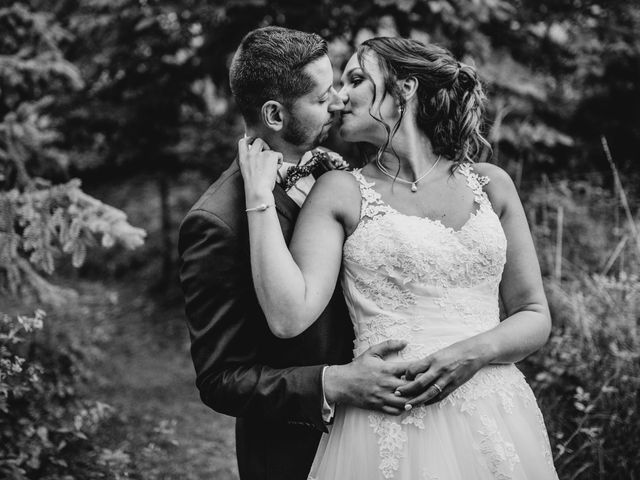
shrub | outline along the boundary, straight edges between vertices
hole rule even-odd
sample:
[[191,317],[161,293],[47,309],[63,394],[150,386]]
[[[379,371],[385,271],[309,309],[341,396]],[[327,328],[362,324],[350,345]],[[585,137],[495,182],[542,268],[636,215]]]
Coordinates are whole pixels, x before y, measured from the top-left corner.
[[640,261],[633,241],[628,242],[624,249],[619,249],[620,239],[630,236],[616,211],[619,207],[613,196],[602,189],[582,182],[566,182],[539,187],[530,197],[529,207],[542,212],[551,205],[564,207],[565,215],[561,277],[550,274],[555,271],[557,222],[554,209],[548,215],[536,215],[539,223],[532,228],[543,267],[549,274],[545,282],[553,323],[551,338],[544,348],[526,360],[524,366],[532,375],[531,382],[541,405],[555,454],[555,463],[560,477],[569,479],[634,478],[640,471],[638,448],[640,444],[640,420],[637,415],[638,395],[640,388]]
[[54,348],[37,336],[43,330],[45,313],[38,309],[33,316],[11,316],[4,314],[0,317],[0,477],[11,479],[55,478],[57,474],[73,472],[72,463],[77,460],[79,451],[90,448],[90,438],[96,431],[98,427],[111,413],[112,408],[101,402],[92,402],[81,399],[77,392],[77,386],[83,375],[83,355],[71,347],[72,343],[62,337],[56,339]]

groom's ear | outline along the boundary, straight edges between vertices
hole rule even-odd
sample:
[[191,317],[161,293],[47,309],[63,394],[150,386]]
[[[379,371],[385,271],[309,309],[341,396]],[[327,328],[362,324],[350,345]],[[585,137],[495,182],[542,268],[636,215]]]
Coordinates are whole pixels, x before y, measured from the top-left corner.
[[273,100],[269,100],[262,105],[261,112],[261,118],[264,125],[268,128],[276,132],[280,131],[283,127],[284,118],[283,111],[284,109],[281,103]]

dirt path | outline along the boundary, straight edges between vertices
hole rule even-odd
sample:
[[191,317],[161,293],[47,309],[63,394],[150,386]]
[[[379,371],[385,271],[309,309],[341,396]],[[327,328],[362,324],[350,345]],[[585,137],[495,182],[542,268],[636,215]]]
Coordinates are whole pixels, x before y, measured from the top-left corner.
[[103,430],[106,443],[112,446],[105,456],[117,478],[198,480],[202,479],[233,480],[238,479],[234,440],[234,420],[211,410],[201,403],[194,383],[195,375],[188,352],[188,337],[181,307],[163,308],[144,298],[137,298],[128,290],[118,287],[119,300],[106,317],[111,327],[110,342],[105,347],[106,355],[100,367],[103,381],[92,395],[114,407],[117,413]]

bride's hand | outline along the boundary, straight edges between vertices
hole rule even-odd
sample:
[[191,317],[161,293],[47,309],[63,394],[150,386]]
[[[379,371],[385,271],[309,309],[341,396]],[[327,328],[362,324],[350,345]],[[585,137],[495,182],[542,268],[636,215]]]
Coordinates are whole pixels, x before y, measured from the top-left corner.
[[397,394],[409,399],[406,403],[410,408],[437,402],[442,400],[471,378],[489,362],[481,356],[476,354],[474,348],[463,342],[459,342],[434,353],[409,365],[405,377],[410,382],[397,388]]
[[279,165],[281,165],[283,157],[281,153],[270,150],[268,145],[261,138],[255,138],[251,144],[249,137],[244,137],[239,140],[238,144],[239,166],[244,180],[245,194],[247,200],[261,201],[271,195],[275,185]]

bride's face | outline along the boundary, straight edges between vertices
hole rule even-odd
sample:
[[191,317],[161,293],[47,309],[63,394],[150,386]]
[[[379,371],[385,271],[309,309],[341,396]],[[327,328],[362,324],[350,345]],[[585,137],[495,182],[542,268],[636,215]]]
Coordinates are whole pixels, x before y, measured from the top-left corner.
[[383,143],[387,136],[386,130],[379,120],[381,120],[391,127],[395,124],[399,116],[397,102],[385,88],[383,76],[374,53],[368,52],[363,57],[364,71],[358,61],[356,54],[353,55],[347,64],[341,77],[342,88],[338,94],[345,104],[345,109],[341,112],[339,133],[346,142],[365,142],[379,145]]

